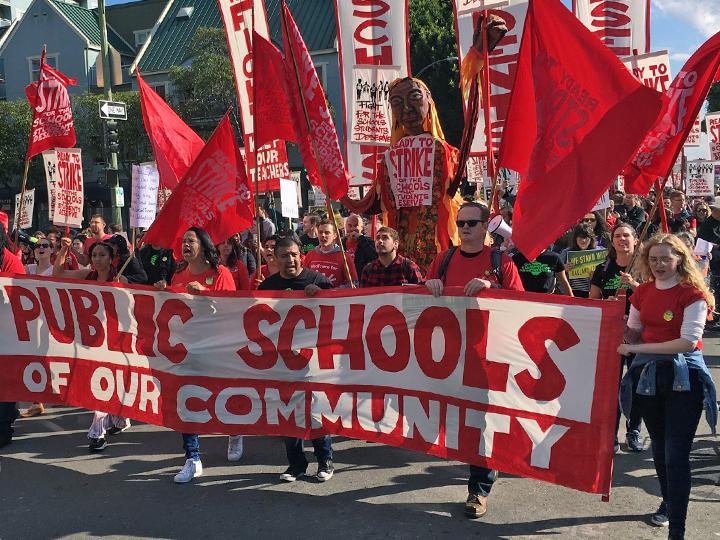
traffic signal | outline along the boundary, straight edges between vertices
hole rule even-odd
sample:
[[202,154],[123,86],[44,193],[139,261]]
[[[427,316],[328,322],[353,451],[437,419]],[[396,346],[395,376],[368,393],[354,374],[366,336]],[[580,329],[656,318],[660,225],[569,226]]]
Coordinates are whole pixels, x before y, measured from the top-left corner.
[[118,123],[114,120],[108,120],[106,123],[107,131],[107,135],[108,149],[111,153],[115,153],[119,152],[119,140]]

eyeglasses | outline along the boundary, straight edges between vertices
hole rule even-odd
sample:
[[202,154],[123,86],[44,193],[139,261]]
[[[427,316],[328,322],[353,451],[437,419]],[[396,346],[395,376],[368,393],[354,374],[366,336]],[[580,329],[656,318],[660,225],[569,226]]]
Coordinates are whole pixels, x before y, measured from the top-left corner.
[[50,248],[50,244],[48,243],[39,243],[34,247],[39,248]]
[[467,225],[472,228],[476,226],[480,223],[486,223],[486,221],[480,220],[474,220],[470,219],[472,220],[456,220],[456,224],[458,228],[462,228],[466,225]]
[[596,222],[596,218],[585,218],[581,221],[584,223],[587,223]]

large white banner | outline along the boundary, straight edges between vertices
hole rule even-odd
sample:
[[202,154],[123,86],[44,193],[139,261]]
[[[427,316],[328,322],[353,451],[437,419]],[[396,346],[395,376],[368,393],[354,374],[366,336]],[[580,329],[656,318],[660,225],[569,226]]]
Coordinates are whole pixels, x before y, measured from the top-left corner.
[[42,153],[44,167],[45,173],[48,198],[48,210],[49,214],[48,218],[51,222],[54,216],[55,200],[55,187],[58,177],[57,156],[55,150],[49,150]]
[[720,161],[720,112],[716,112],[712,113],[708,113],[705,117],[708,137],[710,160],[716,161]]
[[156,216],[157,211],[159,180],[159,174],[155,162],[146,162],[138,165],[132,164],[132,191],[130,213],[130,227],[136,227],[149,228]]
[[[520,45],[528,4],[528,0],[509,0],[509,5],[500,9],[490,9],[490,13],[501,16],[507,24],[508,32],[490,55],[490,79],[491,85],[490,112],[493,142],[493,147],[497,151],[500,146],[516,71]],[[456,19],[458,53],[461,60],[468,52],[473,42],[473,33],[483,8],[483,1],[454,0]],[[482,112],[479,117],[474,139],[471,148],[471,154],[475,155],[486,152],[485,118]]]
[[[218,0],[226,32],[231,63],[233,68],[242,122],[245,149],[249,149],[245,154],[249,177],[256,167],[256,157],[254,140],[253,89],[252,35],[253,29],[264,38],[270,39],[265,9],[263,0]],[[279,189],[278,179],[286,175],[289,170],[285,141],[274,141],[258,150],[258,181],[262,180],[258,187],[261,191]]]
[[578,19],[589,29],[598,36],[607,47],[618,56],[631,56],[636,51],[641,54],[650,52],[650,0],[573,0],[574,11]]
[[[20,215],[20,204],[21,194],[19,193],[15,195],[15,208],[13,224],[13,229],[26,229],[32,227],[32,220],[34,211],[35,195],[35,189],[33,188],[25,191],[23,204],[22,215]],[[19,227],[18,224],[18,218],[20,217],[19,222]]]
[[390,143],[390,131],[389,84],[396,78],[409,76],[408,0],[378,0],[374,2],[363,0],[336,0],[338,36],[341,68],[341,84],[343,95],[343,128],[347,168],[353,176],[350,186],[369,185],[375,178],[378,164]]
[[662,93],[666,92],[672,81],[669,56],[668,51],[664,50],[640,55],[621,58],[622,62],[635,77],[646,86]]
[[701,160],[687,161],[687,176],[686,174],[687,187],[686,194],[690,197],[703,197],[715,195],[714,191],[715,163],[711,161]]
[[62,149],[56,149],[58,178],[55,187],[55,204],[52,222],[55,225],[67,227],[81,227],[83,218],[84,194],[81,152],[80,148]]

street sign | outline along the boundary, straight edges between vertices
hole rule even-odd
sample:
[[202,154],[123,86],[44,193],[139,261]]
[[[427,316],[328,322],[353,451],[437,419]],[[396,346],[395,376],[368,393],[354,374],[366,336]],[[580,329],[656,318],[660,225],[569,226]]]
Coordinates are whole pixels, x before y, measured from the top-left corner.
[[99,109],[99,115],[101,119],[114,120],[127,120],[127,108],[125,102],[117,102],[100,100],[98,101]]

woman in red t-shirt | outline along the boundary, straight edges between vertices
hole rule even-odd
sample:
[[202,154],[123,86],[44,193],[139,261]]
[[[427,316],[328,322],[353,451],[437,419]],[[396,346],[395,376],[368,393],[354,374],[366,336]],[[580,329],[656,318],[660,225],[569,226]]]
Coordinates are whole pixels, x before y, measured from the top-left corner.
[[651,438],[653,457],[663,499],[661,505],[651,518],[652,523],[659,526],[669,525],[669,539],[683,539],[691,484],[689,455],[704,404],[713,433],[717,415],[714,384],[703,359],[701,340],[708,310],[714,310],[714,296],[705,283],[687,246],[673,234],[658,234],[645,244],[640,259],[640,270],[645,282],[637,287],[631,299],[625,342],[617,349],[621,355],[636,353],[629,374],[622,380],[621,395],[624,409],[630,402],[627,391],[632,389],[631,375],[639,373],[636,395],[631,405],[638,406]]
[[216,246],[220,257],[220,263],[229,269],[233,276],[235,282],[236,290],[250,290],[250,282],[248,270],[244,264],[239,259],[240,246],[238,240],[233,236],[222,242]]
[[[190,227],[183,236],[182,243],[182,255],[183,259],[173,277],[169,290],[176,292],[186,292],[192,294],[203,291],[236,291],[235,282],[231,273],[226,267],[220,264],[219,255],[208,233],[203,229],[196,227]],[[203,474],[202,464],[200,460],[199,438],[197,434],[182,433],[186,460],[185,465],[174,477],[175,483],[186,483]],[[242,435],[229,436],[228,449],[228,461],[238,461],[242,455]],[[160,281],[154,285],[162,290],[166,288],[166,282]]]

